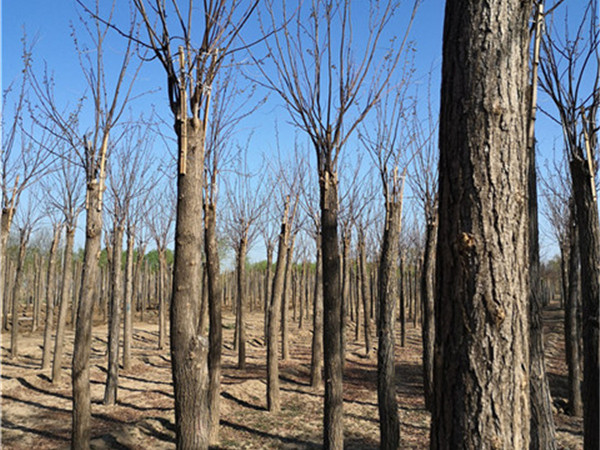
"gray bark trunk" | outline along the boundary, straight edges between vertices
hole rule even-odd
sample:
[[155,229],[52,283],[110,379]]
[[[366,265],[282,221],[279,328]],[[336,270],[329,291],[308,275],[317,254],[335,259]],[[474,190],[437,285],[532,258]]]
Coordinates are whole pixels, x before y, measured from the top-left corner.
[[123,310],[123,370],[128,372],[131,368],[131,355],[132,333],[132,309],[134,282],[134,266],[133,268],[135,232],[133,226],[127,226],[127,246],[125,270],[125,286]]
[[506,0],[485,4],[475,0],[448,0],[445,13],[440,130],[439,224],[435,322],[436,326],[436,352],[434,372],[435,392],[430,444],[432,449],[477,448],[529,448],[530,436],[528,296],[529,292],[527,188],[527,113],[529,20],[532,1]]

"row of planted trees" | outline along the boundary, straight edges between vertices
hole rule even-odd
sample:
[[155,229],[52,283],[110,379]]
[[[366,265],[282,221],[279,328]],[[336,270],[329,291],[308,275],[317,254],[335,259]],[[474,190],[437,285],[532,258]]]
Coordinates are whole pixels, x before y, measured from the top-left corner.
[[[34,299],[32,327],[40,326],[40,295],[45,297],[46,336],[51,336],[55,305],[58,336],[67,324],[69,299],[76,300],[73,366],[73,448],[89,448],[91,407],[89,374],[94,310],[97,304],[108,320],[109,336],[105,404],[117,402],[120,330],[129,342],[134,311],[144,315],[149,305],[158,307],[159,347],[170,341],[178,448],[204,448],[218,440],[223,304],[235,310],[238,368],[245,368],[245,308],[264,308],[268,409],[279,411],[278,356],[286,357],[290,309],[301,325],[312,309],[313,347],[311,385],[324,387],[324,446],[337,449],[343,446],[343,378],[345,329],[350,322],[364,338],[366,354],[377,348],[381,448],[398,448],[399,428],[394,380],[395,322],[400,318],[402,339],[407,316],[423,322],[424,397],[432,415],[432,448],[471,446],[555,448],[556,442],[543,354],[541,319],[534,126],[539,65],[543,89],[553,102],[564,130],[571,173],[571,222],[558,230],[563,259],[563,291],[568,339],[583,337],[583,405],[586,447],[597,448],[598,396],[598,219],[596,199],[598,76],[579,81],[598,71],[598,31],[593,1],[584,10],[579,39],[562,41],[540,31],[545,16],[540,4],[503,0],[491,16],[475,2],[447,2],[443,58],[439,166],[436,155],[437,117],[430,109],[427,120],[418,120],[408,36],[419,2],[411,3],[401,19],[396,2],[370,2],[369,22],[354,21],[351,1],[320,1],[301,6],[271,3],[207,1],[198,12],[191,4],[131,1],[131,20],[81,1],[91,48],[74,39],[89,92],[71,110],[56,102],[51,75],[35,69],[31,48],[24,47],[24,77],[16,93],[14,122],[7,128],[3,148],[2,274],[3,326],[12,318],[13,356],[18,352],[19,311],[26,283],[26,248],[36,220],[31,194],[28,209],[18,204],[26,187],[41,178],[47,185],[40,196],[55,207],[51,242],[45,265],[38,261],[29,293]],[[310,159],[296,141],[294,156],[275,165],[271,159],[254,182],[246,154],[231,139],[239,124],[263,102],[252,98],[253,84],[275,93],[314,151],[313,179],[306,172]],[[159,166],[154,146],[169,144],[155,116],[125,121],[124,114],[134,96],[134,81],[145,69],[137,56],[160,62],[166,77],[168,103],[176,139],[176,163],[167,157]],[[422,206],[424,229],[416,252],[401,242],[406,184]],[[122,39],[121,65],[110,82],[105,71],[105,39],[114,30]],[[246,267],[248,251],[259,235],[263,238],[268,260],[261,274]],[[78,216],[85,210],[85,245],[80,262],[73,262],[73,238]],[[370,189],[349,146],[356,146],[374,162],[367,177],[379,180],[379,187]],[[569,341],[567,353],[573,390],[579,384],[577,344]],[[235,276],[221,269],[220,241],[234,251]],[[19,230],[16,258],[6,258],[12,219]],[[148,242],[155,247],[158,262],[151,272],[145,254]],[[577,275],[581,281],[582,325],[577,322]],[[62,223],[67,233],[61,265],[57,256]],[[389,46],[384,45],[390,23],[402,24]],[[234,76],[243,63],[248,69],[249,88]],[[24,132],[22,117],[27,109],[37,131]],[[103,228],[108,265],[100,264]],[[83,108],[92,110],[93,125],[84,125]],[[170,241],[175,241],[172,267],[166,259]],[[55,282],[58,265],[63,266],[61,282]],[[234,177],[223,175],[237,161]],[[566,204],[555,201],[559,218]],[[579,413],[574,391],[572,412]],[[591,96],[577,91],[591,86]],[[358,30],[365,39],[353,41]]]

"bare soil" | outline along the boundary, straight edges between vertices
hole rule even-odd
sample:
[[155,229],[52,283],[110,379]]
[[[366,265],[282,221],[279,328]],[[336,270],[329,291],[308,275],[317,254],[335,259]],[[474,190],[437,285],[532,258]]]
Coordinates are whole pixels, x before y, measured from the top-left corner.
[[[234,317],[228,312],[224,318],[224,342],[220,442],[219,448],[236,449],[256,449],[263,448],[302,449],[321,448],[323,391],[313,391],[309,386],[311,333],[306,324],[304,329],[298,329],[297,321],[290,324],[290,359],[280,362],[282,411],[273,415],[266,410],[266,352],[262,337],[262,311],[248,313],[247,370],[236,370],[236,353],[232,346]],[[175,449],[173,393],[168,349],[158,350],[158,330],[155,318],[147,323],[135,322],[132,370],[121,372],[117,406],[104,406],[102,402],[107,363],[106,348],[107,325],[98,322],[94,328],[91,377],[92,393],[92,449]],[[19,341],[20,355],[15,361],[9,358],[10,334],[2,333],[1,358],[2,399],[1,412],[1,449],[67,449],[70,442],[71,408],[70,363],[73,333],[68,331],[63,381],[55,386],[49,381],[49,373],[41,370],[42,330],[33,333],[25,332]],[[347,449],[378,449],[378,420],[376,386],[376,351],[367,360],[362,341],[354,342],[354,330],[351,324],[348,334],[344,387],[345,436]],[[421,350],[420,328],[408,324],[405,347],[397,347],[397,389],[403,450],[428,448],[430,419],[422,397]],[[567,397],[561,310],[552,306],[546,313],[546,352],[560,448],[582,449],[582,420],[564,415]]]

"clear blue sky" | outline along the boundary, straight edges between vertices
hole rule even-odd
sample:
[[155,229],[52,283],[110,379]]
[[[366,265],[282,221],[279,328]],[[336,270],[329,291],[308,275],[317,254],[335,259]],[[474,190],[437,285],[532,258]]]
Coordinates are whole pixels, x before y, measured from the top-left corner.
[[[2,83],[3,89],[18,76],[21,69],[21,39],[25,29],[29,41],[35,40],[34,57],[36,67],[40,67],[44,61],[55,74],[56,91],[65,103],[75,101],[85,89],[71,34],[71,25],[80,33],[81,29],[78,16],[79,9],[73,0],[29,0],[25,1],[3,0],[2,5]],[[425,92],[430,68],[433,74],[432,99],[436,109],[439,102],[439,90],[444,2],[440,0],[423,0],[410,36],[416,45],[415,62],[416,68],[415,81],[423,86],[420,91]],[[276,119],[281,128],[290,120],[285,109],[276,106],[279,100],[275,98],[270,100],[269,105],[258,112],[244,123],[245,128],[254,130],[255,139],[251,145],[260,146],[260,152],[274,152],[275,147],[272,130]],[[157,62],[144,65],[139,85],[140,91],[159,87],[163,90],[144,97],[133,106],[144,110],[153,105],[162,111],[165,118],[170,119],[164,90],[165,82],[164,72]],[[537,136],[542,155],[540,160],[551,157],[553,144],[557,143],[560,150],[561,130],[540,114],[537,130]],[[118,49],[122,44],[122,38],[115,37],[110,39],[114,48],[108,50],[118,56]],[[543,235],[545,252],[554,253],[553,244]],[[121,0],[116,3],[122,14],[128,15],[126,1]],[[361,8],[368,0],[356,0],[354,9]],[[263,259],[258,253],[253,259]],[[548,101],[541,96],[540,102]]]

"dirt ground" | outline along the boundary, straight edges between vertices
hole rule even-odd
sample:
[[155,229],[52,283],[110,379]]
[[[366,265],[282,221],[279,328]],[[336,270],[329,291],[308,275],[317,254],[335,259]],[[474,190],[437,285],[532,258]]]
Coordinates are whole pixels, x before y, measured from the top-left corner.
[[[320,448],[322,436],[322,415],[323,391],[312,391],[309,385],[311,332],[306,328],[299,331],[296,321],[291,326],[290,359],[280,363],[282,411],[276,415],[266,412],[265,351],[262,338],[262,312],[248,313],[247,370],[241,371],[235,368],[236,356],[232,346],[234,317],[229,313],[224,316],[224,342],[220,442],[220,448],[235,449],[281,448],[286,449]],[[102,402],[106,370],[106,326],[99,323],[94,327],[91,379],[92,387],[92,449],[175,449],[173,397],[168,349],[157,350],[158,332],[155,320],[151,323],[134,323],[133,364],[131,371],[121,372],[117,406],[104,406]],[[1,351],[2,404],[1,449],[69,449],[71,414],[70,362],[73,333],[67,332],[68,354],[65,358],[65,374],[60,385],[52,386],[48,373],[40,370],[42,332],[24,333],[19,343],[20,355],[15,361],[9,358],[10,335],[2,333]],[[376,352],[368,359],[364,357],[364,344],[354,341],[354,329],[350,327],[348,336],[344,386],[345,442],[348,449],[378,449],[378,417],[376,397]],[[397,347],[397,389],[403,450],[428,448],[430,415],[424,408],[422,393],[420,329],[408,324],[405,347]],[[546,346],[549,374],[555,409],[560,449],[582,449],[582,420],[564,415],[567,394],[561,312],[555,307],[546,312]]]

